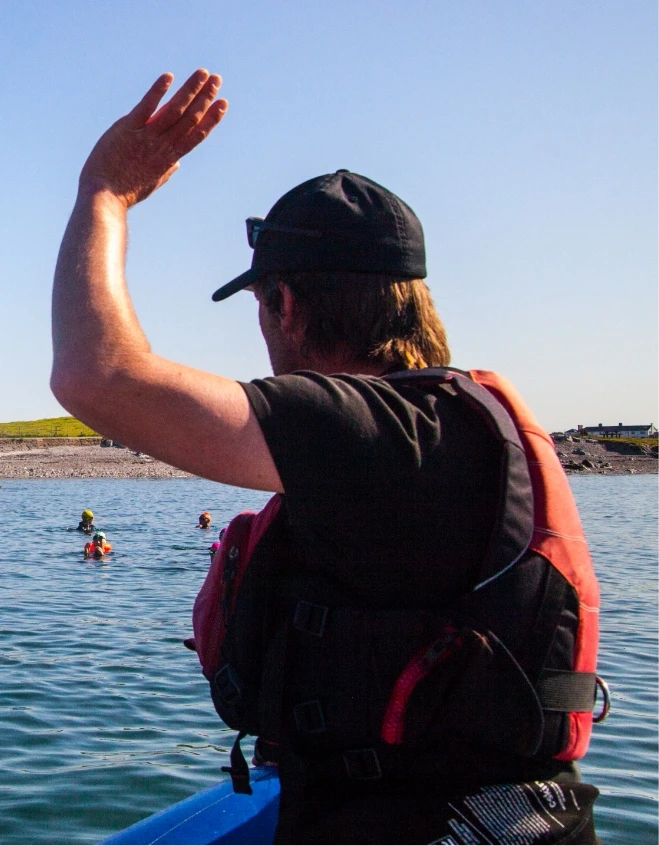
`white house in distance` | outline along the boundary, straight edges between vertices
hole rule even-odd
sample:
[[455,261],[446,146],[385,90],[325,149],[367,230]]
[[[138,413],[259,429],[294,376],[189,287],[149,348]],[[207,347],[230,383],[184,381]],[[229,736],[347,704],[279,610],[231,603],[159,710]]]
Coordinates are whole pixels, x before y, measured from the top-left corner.
[[579,425],[577,431],[580,434],[599,437],[612,438],[636,438],[657,437],[657,429],[653,424],[633,425],[624,425],[620,423],[616,426],[603,426],[601,423],[596,426],[591,426],[585,427]]

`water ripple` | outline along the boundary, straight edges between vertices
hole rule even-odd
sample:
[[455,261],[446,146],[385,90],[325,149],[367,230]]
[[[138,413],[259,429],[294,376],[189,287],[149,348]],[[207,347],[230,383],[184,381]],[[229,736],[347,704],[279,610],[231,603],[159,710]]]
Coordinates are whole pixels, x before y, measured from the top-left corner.
[[[261,507],[268,497],[195,479],[165,480],[74,480],[6,481],[0,490],[0,583],[4,594],[0,628],[0,673],[3,695],[0,705],[0,842],[4,844],[92,843],[219,780],[235,735],[217,719],[195,655],[181,645],[191,633],[191,608],[208,566],[208,547],[236,511]],[[595,727],[590,751],[582,765],[583,777],[601,788],[596,810],[598,830],[604,843],[657,843],[657,644],[656,481],[651,477],[575,477],[572,482],[602,588],[602,646],[599,670],[612,687],[613,710],[607,723]],[[73,530],[82,509],[91,507],[116,550],[104,562],[86,561],[82,554],[85,538]],[[211,511],[216,532],[195,530],[198,513]],[[48,538],[48,549],[35,548],[34,534]]]

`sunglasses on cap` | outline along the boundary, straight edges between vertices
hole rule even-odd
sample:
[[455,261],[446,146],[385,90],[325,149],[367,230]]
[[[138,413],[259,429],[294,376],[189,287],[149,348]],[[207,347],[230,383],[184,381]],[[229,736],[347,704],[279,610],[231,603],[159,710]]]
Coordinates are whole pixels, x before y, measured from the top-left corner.
[[267,230],[293,234],[299,234],[314,237],[321,237],[323,233],[319,231],[294,228],[275,224],[266,221],[262,218],[256,217],[251,217],[246,220],[247,241],[250,247],[254,250],[260,231]]

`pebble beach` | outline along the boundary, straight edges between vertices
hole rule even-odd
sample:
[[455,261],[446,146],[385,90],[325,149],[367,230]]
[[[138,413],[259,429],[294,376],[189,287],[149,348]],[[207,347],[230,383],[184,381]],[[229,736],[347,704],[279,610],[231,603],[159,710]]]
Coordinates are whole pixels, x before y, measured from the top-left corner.
[[102,478],[162,478],[187,477],[191,475],[142,453],[137,453],[127,448],[112,446],[101,446],[102,438],[24,438],[20,439],[0,439],[0,479]]
[[[0,479],[99,478],[158,478],[189,477],[189,474],[144,454],[119,446],[102,446],[102,438],[30,438],[0,439]],[[656,450],[638,448],[625,444],[612,442],[605,444],[592,440],[563,438],[555,440],[555,448],[566,473],[586,475],[641,474],[657,474],[658,463]]]

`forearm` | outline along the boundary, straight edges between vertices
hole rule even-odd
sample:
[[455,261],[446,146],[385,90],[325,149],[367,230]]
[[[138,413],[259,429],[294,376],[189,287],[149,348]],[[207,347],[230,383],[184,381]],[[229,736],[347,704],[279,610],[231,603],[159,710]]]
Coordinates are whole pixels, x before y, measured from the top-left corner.
[[149,344],[139,324],[128,293],[125,278],[125,262],[127,229],[125,204],[110,192],[80,191],[63,239],[56,268],[53,292],[53,335],[54,357],[52,380],[53,391],[64,404],[72,400],[80,390],[89,393],[91,383],[101,387],[106,380],[110,379],[115,368],[125,366],[131,355],[149,352]]
[[164,185],[178,168],[180,159],[201,143],[220,122],[229,106],[225,100],[215,100],[222,80],[200,68],[160,109],[158,105],[172,83],[172,74],[162,74],[133,109],[113,124],[98,141],[82,169],[79,194],[62,242],[55,274],[53,297],[53,329],[54,361],[50,387],[59,401],[72,414],[98,432],[197,475],[240,486],[273,491],[282,491],[280,478],[245,393],[238,383],[166,360],[152,352],[135,314],[125,281],[126,210]]
[[164,184],[179,167],[179,159],[204,140],[226,113],[227,101],[215,99],[221,83],[220,77],[201,69],[194,73],[166,105],[158,108],[173,79],[172,74],[162,74],[133,109],[113,124],[101,137],[90,154],[82,170],[78,197],[62,242],[55,275],[53,298],[53,331],[54,359],[51,387],[60,402],[75,415],[85,408],[85,400],[93,383],[97,392],[111,385],[116,374],[121,372],[130,379],[141,367],[150,350],[134,311],[125,283],[126,212],[129,207],[144,199]]

